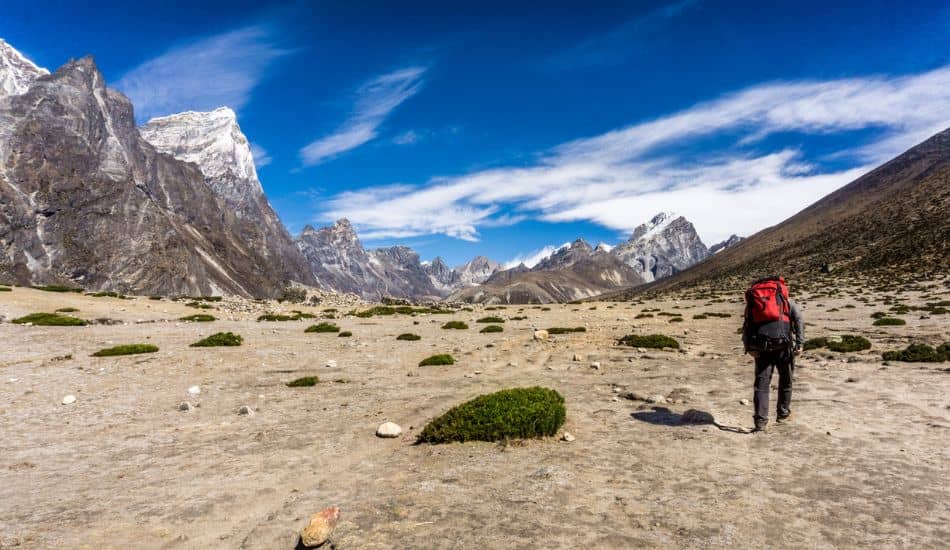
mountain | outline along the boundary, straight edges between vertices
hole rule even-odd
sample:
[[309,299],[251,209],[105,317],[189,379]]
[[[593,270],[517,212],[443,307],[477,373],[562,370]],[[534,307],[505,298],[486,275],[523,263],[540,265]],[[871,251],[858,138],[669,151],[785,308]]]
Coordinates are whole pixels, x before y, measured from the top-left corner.
[[637,293],[679,290],[704,285],[741,288],[755,277],[776,273],[783,274],[794,286],[824,276],[840,277],[859,276],[864,280],[872,277],[889,284],[917,277],[941,277],[950,270],[950,129],[947,129],[823,198],[782,223],[763,230],[716,254],[706,261],[671,277],[639,289],[631,289],[605,295],[603,299],[625,299]]
[[515,268],[497,272],[481,285],[460,290],[448,297],[448,301],[479,303],[539,303],[566,302],[591,297],[609,290],[645,282],[639,273],[615,256],[601,248],[595,249],[579,238],[568,246],[559,249],[530,269],[522,264]]
[[424,263],[422,266],[425,273],[426,273],[433,285],[443,293],[448,293],[461,286],[461,282],[459,273],[448,266],[441,257],[436,257],[430,262]]
[[41,76],[48,75],[49,71],[36,65],[2,39],[0,39],[0,98],[13,95],[19,95],[25,93],[34,80]]
[[616,246],[611,253],[633,268],[648,282],[672,275],[706,258],[710,253],[699,237],[693,225],[686,218],[667,212],[658,214],[648,222],[637,227],[629,240]]
[[222,197],[218,197],[198,165],[164,154],[143,139],[134,123],[133,106],[123,94],[108,88],[92,57],[70,61],[51,75],[30,66],[4,42],[1,80],[14,92],[0,98],[0,278],[22,284],[73,284],[90,289],[159,294],[234,294],[265,297],[278,295],[289,281],[312,282],[311,276],[275,251],[262,251],[256,243],[267,242],[256,220],[239,217]]
[[476,256],[475,258],[459,266],[454,269],[458,276],[458,284],[461,286],[471,286],[483,283],[498,271],[502,269],[502,265],[484,256]]
[[712,255],[720,252],[737,244],[744,239],[734,234],[727,239],[721,242],[715,244],[709,247],[708,251],[709,255]]
[[356,294],[368,300],[378,300],[384,297],[393,297],[417,299],[436,299],[444,294],[432,282],[429,271],[421,264],[418,254],[406,247],[394,247],[366,251],[349,221],[342,218],[331,226],[317,229],[307,225],[295,242],[305,258],[318,285],[323,288],[340,292]]

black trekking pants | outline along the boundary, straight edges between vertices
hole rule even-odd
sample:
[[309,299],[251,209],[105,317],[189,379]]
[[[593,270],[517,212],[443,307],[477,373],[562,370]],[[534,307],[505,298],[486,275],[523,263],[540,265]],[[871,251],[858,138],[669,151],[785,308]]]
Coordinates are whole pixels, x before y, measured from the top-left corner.
[[768,422],[768,417],[770,386],[773,370],[778,370],[779,380],[777,411],[778,416],[782,417],[788,415],[790,411],[794,365],[794,357],[792,350],[784,350],[765,352],[761,352],[755,361],[754,404],[755,409],[754,418],[756,424],[763,424]]

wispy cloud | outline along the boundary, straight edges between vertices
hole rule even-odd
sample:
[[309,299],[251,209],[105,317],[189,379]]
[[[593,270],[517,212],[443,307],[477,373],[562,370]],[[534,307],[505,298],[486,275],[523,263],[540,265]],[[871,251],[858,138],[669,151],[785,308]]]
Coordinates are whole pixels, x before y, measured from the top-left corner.
[[548,245],[536,250],[526,253],[518,255],[504,263],[504,268],[509,269],[524,263],[527,267],[531,268],[550,256],[555,252],[560,249],[570,245],[570,243],[563,243],[559,248],[552,245]]
[[273,159],[271,155],[262,147],[255,143],[250,143],[250,149],[256,168],[259,169],[271,163]]
[[[950,66],[917,75],[761,84],[666,116],[564,144],[542,154],[534,165],[478,171],[458,177],[433,179],[425,184],[382,186],[340,194],[325,202],[321,219],[347,217],[359,228],[379,236],[409,236],[443,234],[466,240],[478,240],[478,227],[502,224],[505,216],[525,216],[551,222],[589,221],[626,233],[659,211],[675,210],[693,221],[705,242],[718,242],[733,233],[747,235],[784,219],[881,162],[950,125]],[[779,133],[806,135],[841,133],[867,129],[874,138],[856,147],[842,149],[832,169],[795,147],[770,145],[764,138]],[[709,138],[700,151],[682,152],[701,138]]]
[[152,117],[190,110],[204,111],[224,106],[239,110],[249,101],[252,91],[275,60],[290,52],[275,45],[274,30],[267,26],[252,26],[201,39],[175,48],[132,69],[116,83],[116,87],[130,97],[140,119],[145,120]]
[[663,30],[669,21],[698,4],[700,0],[680,0],[675,2],[663,5],[632,19],[626,21],[604,33],[596,35],[557,54],[548,60],[547,67],[557,69],[580,66],[595,66],[612,65],[624,62],[633,55],[640,52],[648,38]]
[[405,68],[379,76],[365,83],[357,89],[352,115],[336,131],[329,135],[316,140],[301,149],[300,154],[305,165],[315,165],[329,160],[344,152],[354,149],[376,138],[380,127],[389,114],[421,89],[426,68],[416,66]]

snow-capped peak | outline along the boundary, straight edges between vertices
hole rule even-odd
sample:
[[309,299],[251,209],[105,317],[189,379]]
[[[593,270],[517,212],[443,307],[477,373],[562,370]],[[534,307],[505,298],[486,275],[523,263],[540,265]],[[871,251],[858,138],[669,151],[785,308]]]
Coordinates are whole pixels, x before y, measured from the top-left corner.
[[656,214],[649,222],[640,225],[635,229],[630,241],[644,240],[649,240],[654,236],[662,232],[674,221],[680,217],[674,212],[667,211]]
[[0,37],[0,97],[24,94],[34,80],[40,76],[50,74],[47,69],[39,67]]
[[[190,111],[152,119],[139,129],[142,137],[159,151],[170,154],[179,159],[197,164],[206,178],[213,180],[240,180],[250,185],[254,192],[263,193],[257,174],[249,142],[239,127],[235,112],[226,106],[208,112]],[[244,194],[248,189],[235,190]]]
[[595,250],[609,253],[614,247],[603,242],[599,242],[595,248]]

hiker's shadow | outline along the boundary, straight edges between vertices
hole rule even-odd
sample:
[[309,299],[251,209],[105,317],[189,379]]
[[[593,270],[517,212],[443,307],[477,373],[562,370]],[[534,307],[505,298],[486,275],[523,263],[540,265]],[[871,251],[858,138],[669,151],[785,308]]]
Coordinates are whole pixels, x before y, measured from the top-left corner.
[[635,412],[631,413],[631,417],[637,420],[657,425],[670,426],[709,425],[714,426],[723,431],[728,431],[738,433],[748,433],[746,429],[739,427],[728,426],[719,424],[711,413],[695,409],[689,409],[681,414],[673,412],[669,408],[656,406],[652,410]]

